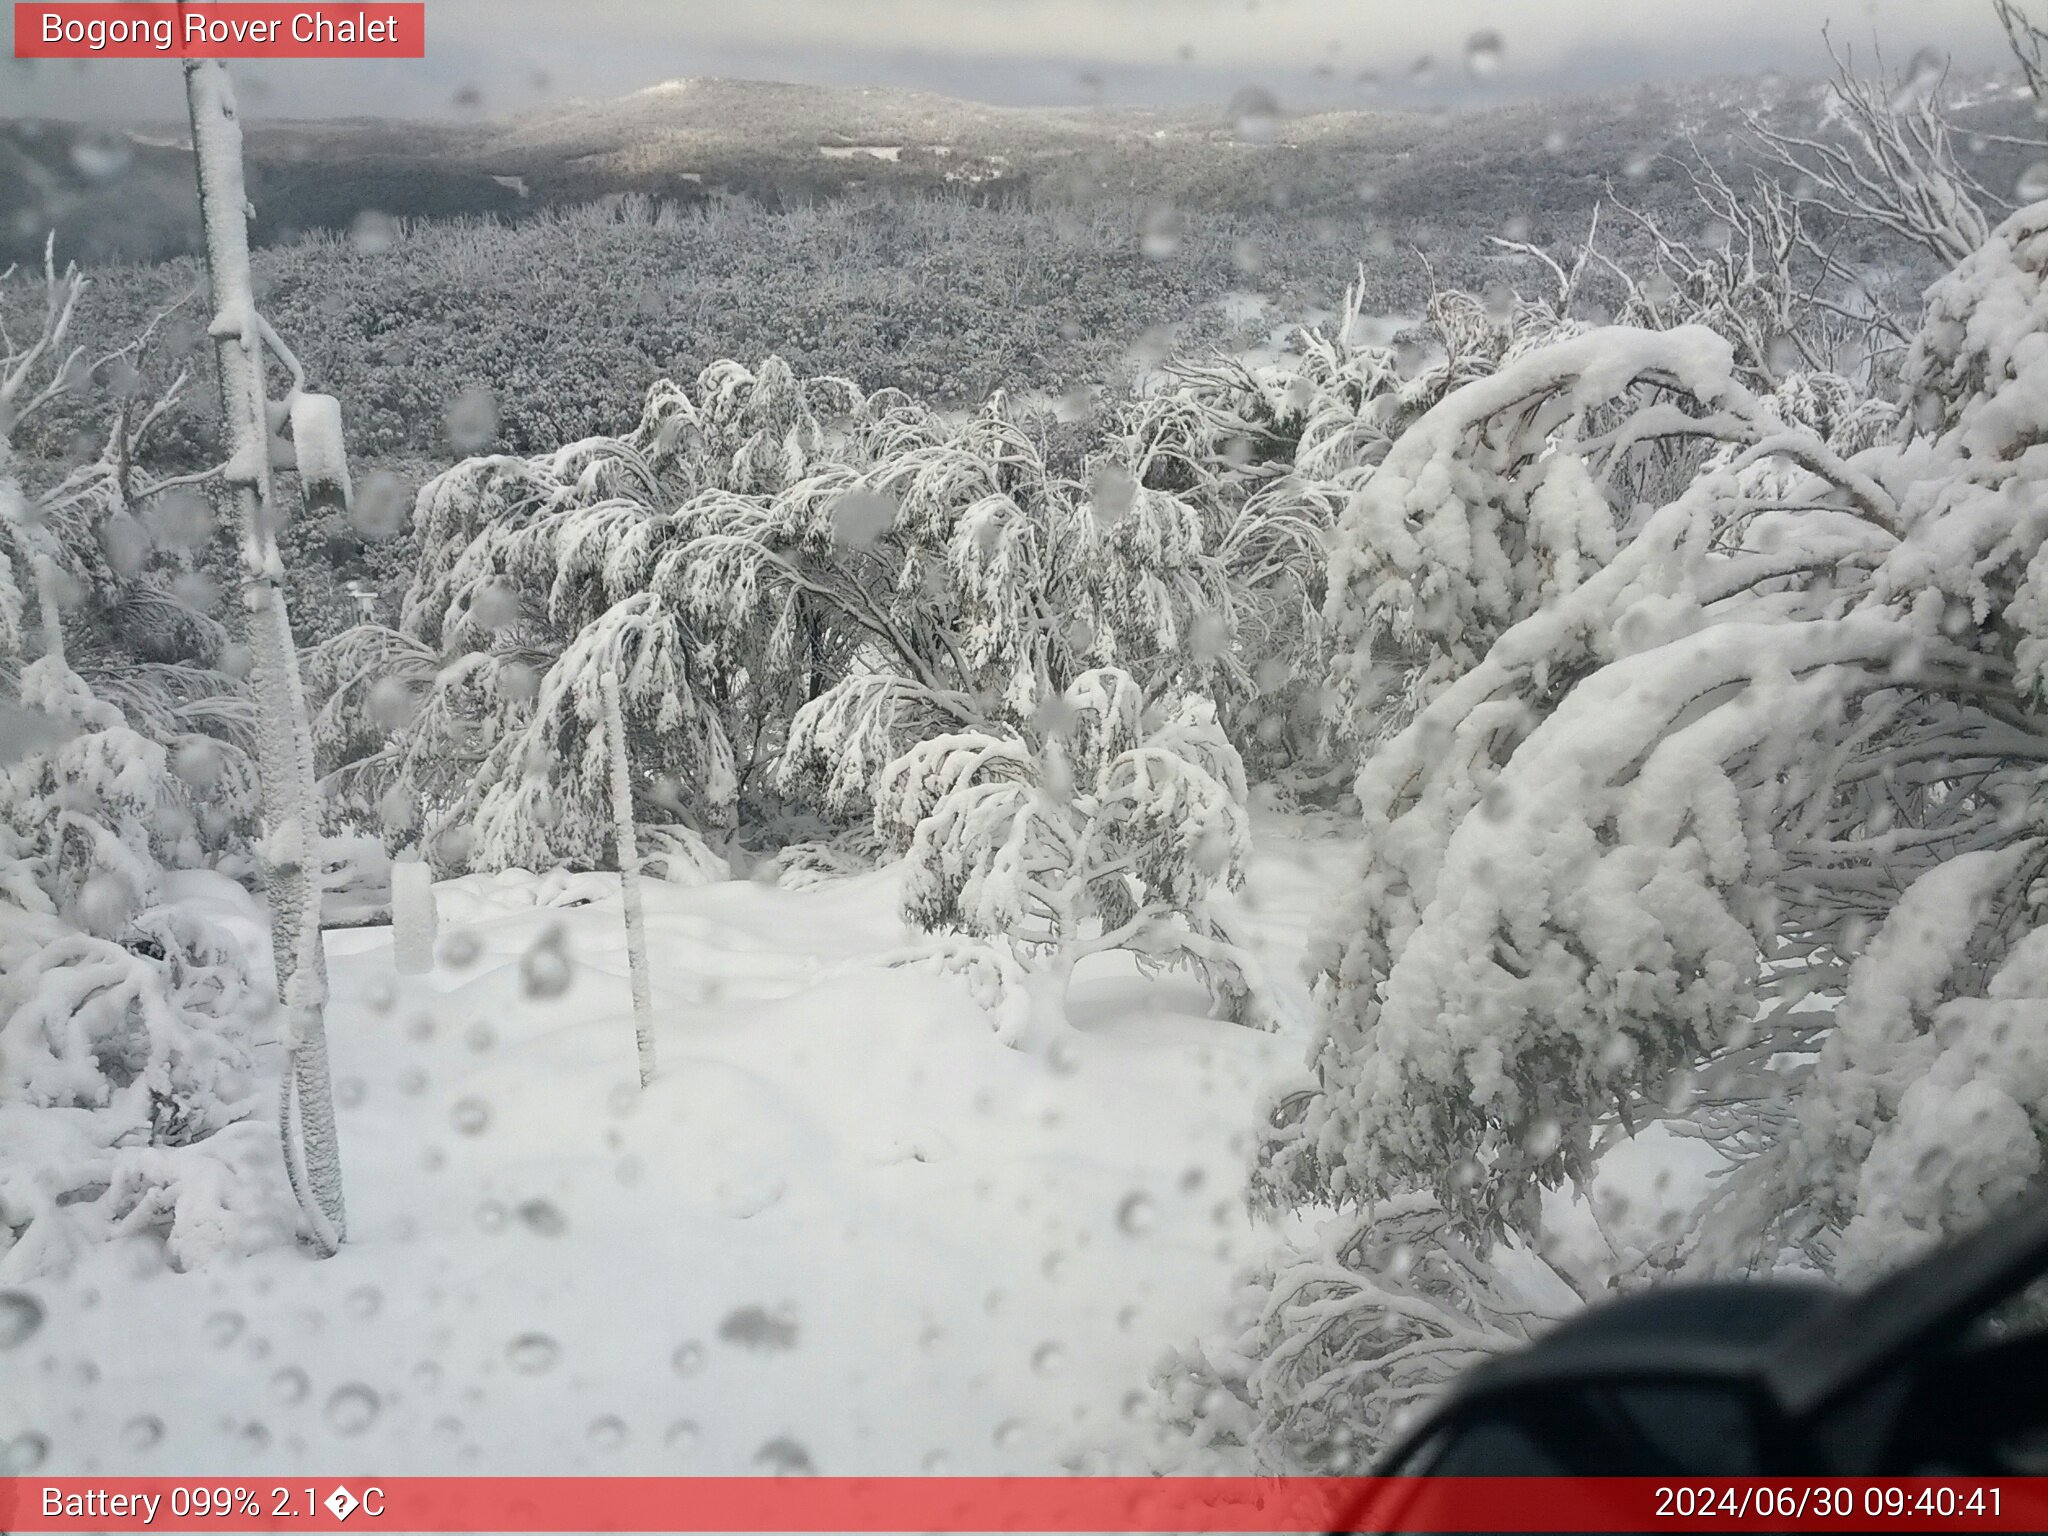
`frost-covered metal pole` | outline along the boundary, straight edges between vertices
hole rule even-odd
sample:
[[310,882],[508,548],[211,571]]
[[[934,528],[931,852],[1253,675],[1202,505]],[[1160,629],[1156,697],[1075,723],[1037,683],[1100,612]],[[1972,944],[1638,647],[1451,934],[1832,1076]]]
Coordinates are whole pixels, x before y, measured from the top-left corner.
[[280,1126],[287,1173],[317,1243],[331,1254],[345,1236],[345,1211],[324,1026],[326,979],[312,857],[319,827],[310,730],[283,590],[283,571],[276,542],[263,327],[255,306],[250,264],[241,134],[227,69],[220,61],[193,59],[184,66],[213,313],[209,331],[216,345],[224,439],[229,451],[221,488],[240,546],[247,641],[252,654],[263,806],[262,854],[273,925],[273,946],[290,1064],[281,1087]]
[[655,1074],[650,985],[640,867],[634,823],[630,773],[618,679],[613,669],[607,666],[599,673],[618,861],[620,866],[634,1022],[641,1087],[648,1086]]

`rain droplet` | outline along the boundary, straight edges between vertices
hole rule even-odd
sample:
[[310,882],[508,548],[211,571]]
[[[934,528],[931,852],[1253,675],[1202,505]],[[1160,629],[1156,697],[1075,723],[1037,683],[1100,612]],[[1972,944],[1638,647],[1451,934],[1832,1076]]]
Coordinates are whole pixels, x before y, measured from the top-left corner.
[[352,529],[365,540],[379,542],[396,536],[402,528],[409,508],[409,497],[404,483],[390,471],[379,470],[371,472],[355,485],[352,503],[346,517]]
[[472,1096],[458,1100],[451,1110],[451,1124],[459,1135],[474,1136],[481,1134],[489,1124],[489,1109],[482,1100]]
[[721,1323],[718,1330],[719,1338],[745,1348],[767,1352],[791,1349],[795,1346],[798,1331],[795,1319],[784,1309],[773,1314],[756,1304],[734,1309]]
[[162,1420],[152,1415],[139,1415],[128,1422],[122,1432],[122,1442],[125,1449],[132,1452],[144,1452],[154,1447],[162,1441],[165,1431]]
[[1042,1376],[1057,1374],[1064,1364],[1065,1351],[1061,1345],[1053,1341],[1047,1341],[1039,1345],[1032,1353],[1031,1365],[1034,1372]]
[[628,1429],[623,1419],[615,1415],[604,1415],[594,1420],[588,1427],[587,1438],[596,1449],[607,1451],[616,1450],[624,1445],[628,1437]]
[[1496,74],[1504,61],[1504,47],[1500,34],[1491,28],[1474,32],[1466,41],[1464,56],[1466,70],[1477,79]]
[[208,1343],[217,1348],[225,1348],[242,1332],[244,1320],[240,1314],[232,1311],[222,1311],[213,1314],[207,1318],[203,1326],[203,1336]]
[[350,233],[351,244],[359,253],[375,255],[388,251],[394,243],[396,232],[394,223],[387,215],[375,210],[363,210],[354,220]]
[[1177,210],[1169,207],[1154,210],[1146,219],[1140,241],[1140,248],[1143,255],[1152,260],[1163,260],[1171,257],[1179,251],[1182,241],[1181,220]]
[[381,1402],[377,1394],[368,1387],[359,1383],[351,1383],[338,1388],[328,1398],[325,1409],[326,1418],[336,1432],[343,1435],[355,1435],[367,1430],[375,1420],[381,1408]]
[[664,1438],[665,1447],[673,1451],[681,1451],[689,1449],[697,1443],[701,1435],[701,1430],[695,1421],[688,1419],[679,1419],[670,1425]]
[[763,1445],[753,1458],[756,1463],[766,1466],[776,1475],[812,1475],[817,1470],[807,1449],[790,1436],[778,1436]]
[[111,134],[95,133],[81,136],[71,145],[71,159],[77,170],[88,179],[94,181],[108,181],[122,174],[131,163],[132,152],[128,144]]
[[522,989],[526,996],[537,999],[552,999],[565,995],[574,981],[574,968],[568,953],[566,929],[559,922],[548,925],[522,955],[519,968]]
[[1266,143],[1277,135],[1282,113],[1278,101],[1269,91],[1255,86],[1241,89],[1231,99],[1228,110],[1238,136],[1249,143]]
[[672,1366],[676,1374],[686,1378],[698,1374],[704,1367],[707,1358],[704,1346],[699,1342],[692,1340],[678,1345],[672,1355]]
[[522,1202],[516,1209],[516,1215],[527,1228],[540,1236],[549,1237],[561,1236],[566,1232],[568,1224],[565,1216],[558,1207],[546,1199],[536,1198]]
[[1891,101],[1894,110],[1906,110],[1931,94],[1939,83],[1947,64],[1945,57],[1933,47],[1924,47],[1913,53],[1901,75]]
[[2028,204],[2048,198],[2048,159],[2032,162],[2023,170],[2015,183],[2015,197],[2020,203]]
[[473,387],[463,390],[450,405],[445,421],[449,442],[459,452],[467,454],[479,452],[490,446],[498,431],[498,411],[495,397],[487,389]]
[[1127,1235],[1141,1236],[1151,1231],[1156,1223],[1156,1210],[1150,1197],[1142,1191],[1134,1191],[1124,1197],[1117,1207],[1116,1217],[1119,1228]]
[[365,1285],[353,1289],[346,1298],[345,1306],[350,1316],[360,1319],[372,1318],[381,1307],[382,1292],[374,1286]]
[[24,1290],[0,1290],[0,1349],[16,1348],[38,1331],[44,1320],[44,1307],[38,1299]]
[[897,503],[888,495],[864,488],[856,488],[840,496],[831,508],[831,538],[836,544],[854,548],[872,547],[893,529],[898,511]]
[[32,1472],[44,1463],[49,1451],[49,1441],[43,1436],[34,1432],[26,1432],[9,1443],[0,1445],[0,1472],[10,1475],[23,1475]]
[[273,1393],[282,1403],[290,1405],[302,1402],[310,1391],[310,1382],[306,1372],[298,1367],[286,1367],[273,1374],[270,1385]]
[[539,1333],[526,1333],[515,1338],[507,1348],[508,1361],[517,1372],[529,1375],[541,1374],[551,1369],[559,1357],[559,1345],[551,1336]]

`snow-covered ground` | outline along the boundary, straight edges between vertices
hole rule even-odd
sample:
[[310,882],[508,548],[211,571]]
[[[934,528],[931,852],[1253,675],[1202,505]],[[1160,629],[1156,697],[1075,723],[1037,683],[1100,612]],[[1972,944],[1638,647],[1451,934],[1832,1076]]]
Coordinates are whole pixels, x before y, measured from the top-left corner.
[[329,1262],[284,1249],[175,1276],[142,1251],[98,1250],[67,1278],[37,1287],[46,1318],[7,1362],[0,1442],[50,1473],[544,1472],[1036,1472],[1155,1464],[1145,1378],[1160,1352],[1214,1326],[1233,1275],[1258,1241],[1238,1197],[1260,1088],[1301,1059],[1298,955],[1305,929],[1349,864],[1337,822],[1260,815],[1258,856],[1240,910],[1290,990],[1296,1034],[1265,1036],[1204,1018],[1199,987],[1101,962],[1075,985],[1071,1047],[1033,1056],[1001,1047],[956,982],[870,963],[905,940],[887,871],[798,892],[752,883],[648,888],[661,1075],[638,1090],[615,877],[465,879],[440,885],[441,962],[431,976],[396,977],[389,929],[330,932],[332,1042],[353,1240]]

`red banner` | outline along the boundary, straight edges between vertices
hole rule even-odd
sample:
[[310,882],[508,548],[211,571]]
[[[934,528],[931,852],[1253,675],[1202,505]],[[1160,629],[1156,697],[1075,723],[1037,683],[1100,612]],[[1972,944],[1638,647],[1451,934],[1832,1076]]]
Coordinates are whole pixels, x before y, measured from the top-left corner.
[[14,56],[18,58],[423,58],[425,51],[424,0],[287,3],[127,3],[21,3],[14,5]]
[[0,1529],[10,1533],[107,1531],[634,1532],[1262,1532],[2011,1531],[2048,1531],[2048,1479],[1622,1479],[884,1478],[350,1478],[309,1479],[0,1478]]

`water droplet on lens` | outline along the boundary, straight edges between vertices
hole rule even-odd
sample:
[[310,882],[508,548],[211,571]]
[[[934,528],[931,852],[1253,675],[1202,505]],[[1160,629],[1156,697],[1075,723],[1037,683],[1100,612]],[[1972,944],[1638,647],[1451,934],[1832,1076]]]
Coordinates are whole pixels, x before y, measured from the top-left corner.
[[566,1232],[568,1222],[560,1209],[551,1202],[544,1199],[536,1198],[522,1202],[515,1211],[522,1224],[538,1235],[549,1237],[559,1236]]
[[687,1377],[694,1376],[702,1370],[706,1362],[706,1352],[702,1343],[692,1340],[678,1345],[672,1356],[672,1367],[678,1376]]
[[289,1405],[302,1402],[309,1393],[310,1383],[306,1372],[296,1367],[288,1367],[278,1371],[271,1379],[271,1390],[279,1400]]
[[124,1448],[132,1452],[141,1452],[149,1450],[161,1442],[165,1431],[162,1420],[152,1415],[139,1415],[128,1422],[122,1433],[122,1441]]
[[16,1348],[38,1331],[44,1320],[45,1312],[42,1304],[35,1296],[20,1290],[0,1290],[0,1349]]
[[1465,49],[1465,62],[1468,73],[1481,78],[1492,75],[1498,71],[1504,59],[1504,48],[1500,33],[1491,29],[1485,29],[1474,33],[1468,38]]
[[507,1357],[513,1368],[523,1374],[533,1375],[544,1373],[553,1367],[559,1356],[559,1345],[552,1337],[539,1333],[526,1333],[515,1338],[507,1348]]
[[736,1308],[723,1319],[718,1330],[721,1339],[745,1348],[766,1352],[785,1350],[795,1347],[797,1338],[797,1324],[786,1308],[772,1313],[758,1305]]
[[465,1097],[454,1105],[451,1112],[451,1123],[459,1135],[472,1136],[482,1134],[489,1122],[489,1109],[483,1101],[474,1097]]
[[1149,1196],[1141,1191],[1134,1191],[1126,1196],[1119,1204],[1116,1215],[1119,1228],[1127,1235],[1140,1236],[1150,1232],[1156,1224],[1156,1210]]
[[374,1422],[381,1408],[381,1401],[375,1392],[361,1383],[351,1383],[336,1389],[327,1400],[325,1411],[328,1422],[338,1434],[351,1435],[362,1433]]
[[666,1433],[664,1442],[667,1448],[673,1451],[681,1451],[693,1447],[699,1439],[701,1432],[697,1423],[689,1419],[679,1419],[670,1425]]
[[568,953],[566,929],[559,923],[550,923],[522,955],[520,965],[521,987],[527,997],[538,999],[554,999],[569,991],[574,979],[574,968]]

